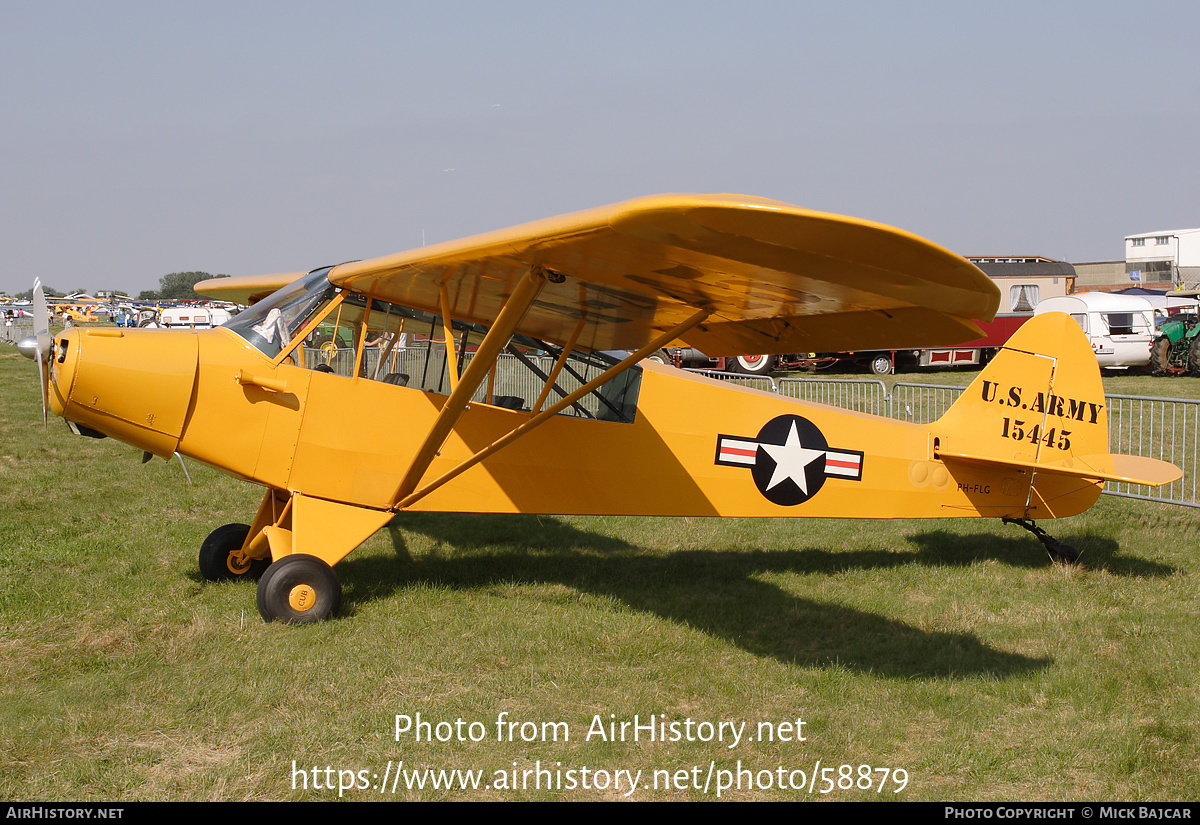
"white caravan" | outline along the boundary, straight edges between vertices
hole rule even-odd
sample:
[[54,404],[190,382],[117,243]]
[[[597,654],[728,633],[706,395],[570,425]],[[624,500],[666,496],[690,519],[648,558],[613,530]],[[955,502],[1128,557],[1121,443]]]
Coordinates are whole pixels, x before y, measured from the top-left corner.
[[1087,292],[1043,300],[1035,307],[1035,315],[1051,312],[1063,312],[1069,314],[1085,332],[1101,367],[1137,367],[1147,365],[1155,332],[1153,305],[1144,297],[1097,292]]
[[165,328],[206,329],[222,325],[231,319],[231,315],[227,310],[220,308],[176,306],[164,309],[161,314],[160,323]]

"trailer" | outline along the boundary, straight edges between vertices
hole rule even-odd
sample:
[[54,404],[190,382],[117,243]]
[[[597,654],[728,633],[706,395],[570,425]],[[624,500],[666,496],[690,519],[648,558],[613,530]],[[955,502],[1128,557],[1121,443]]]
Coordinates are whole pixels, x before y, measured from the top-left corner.
[[164,309],[161,313],[160,322],[163,327],[175,329],[207,329],[219,326],[231,320],[231,314],[226,310],[222,308],[195,306],[176,306]]
[[1080,326],[1086,334],[1100,367],[1111,368],[1145,367],[1149,362],[1155,335],[1154,306],[1145,297],[1098,292],[1087,292],[1045,300],[1038,305],[1035,314],[1050,312],[1063,312],[1070,315]]

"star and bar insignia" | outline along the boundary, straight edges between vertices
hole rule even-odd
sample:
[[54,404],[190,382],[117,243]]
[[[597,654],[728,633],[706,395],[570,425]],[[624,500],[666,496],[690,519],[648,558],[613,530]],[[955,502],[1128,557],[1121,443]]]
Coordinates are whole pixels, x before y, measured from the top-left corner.
[[862,479],[863,452],[831,448],[817,426],[801,416],[783,414],[766,423],[755,438],[718,434],[715,464],[726,466],[750,467],[755,485],[766,499],[782,506],[794,506],[805,502],[817,493],[829,477],[858,481]]

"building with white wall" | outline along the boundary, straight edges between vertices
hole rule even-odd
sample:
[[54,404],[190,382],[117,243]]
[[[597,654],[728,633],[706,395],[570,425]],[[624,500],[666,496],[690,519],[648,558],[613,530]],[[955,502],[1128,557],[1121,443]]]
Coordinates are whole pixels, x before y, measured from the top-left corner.
[[1131,281],[1138,282],[1147,287],[1200,288],[1200,228],[1178,230],[1163,230],[1126,236],[1125,245],[1126,271]]

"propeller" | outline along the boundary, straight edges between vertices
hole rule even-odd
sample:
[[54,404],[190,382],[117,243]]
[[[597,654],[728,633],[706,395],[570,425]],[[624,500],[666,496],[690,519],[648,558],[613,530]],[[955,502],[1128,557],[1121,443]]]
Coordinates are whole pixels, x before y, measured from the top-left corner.
[[36,361],[38,365],[44,425],[48,422],[48,394],[47,371],[53,345],[53,339],[49,331],[48,308],[40,278],[35,278],[32,297],[34,325],[34,335],[23,339],[18,344],[18,349],[24,355]]

